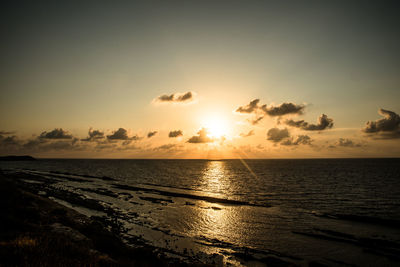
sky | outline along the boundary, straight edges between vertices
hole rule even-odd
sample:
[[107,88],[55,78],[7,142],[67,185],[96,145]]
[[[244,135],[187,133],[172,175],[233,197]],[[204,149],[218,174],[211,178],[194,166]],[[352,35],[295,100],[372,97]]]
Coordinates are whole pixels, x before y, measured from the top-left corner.
[[400,157],[400,22],[398,1],[26,1],[11,1],[3,4],[1,11],[0,76],[0,155],[32,155],[37,157],[82,158],[279,158]]

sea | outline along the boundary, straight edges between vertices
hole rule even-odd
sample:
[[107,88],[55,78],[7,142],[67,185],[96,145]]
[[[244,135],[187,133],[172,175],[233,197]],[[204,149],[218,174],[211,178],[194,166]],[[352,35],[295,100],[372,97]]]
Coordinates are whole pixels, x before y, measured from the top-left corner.
[[[173,257],[223,266],[274,266],[278,263],[303,266],[358,266],[400,266],[400,159],[313,159],[211,160],[153,160],[121,159],[39,159],[35,161],[20,161],[0,162],[0,169],[6,173],[21,173],[28,174],[24,180],[26,184],[43,184],[38,194],[49,197],[88,216],[112,220],[119,225],[121,239],[134,247],[138,240],[159,249]],[[104,209],[89,206],[57,197],[53,192],[69,192],[80,198],[100,204]]]

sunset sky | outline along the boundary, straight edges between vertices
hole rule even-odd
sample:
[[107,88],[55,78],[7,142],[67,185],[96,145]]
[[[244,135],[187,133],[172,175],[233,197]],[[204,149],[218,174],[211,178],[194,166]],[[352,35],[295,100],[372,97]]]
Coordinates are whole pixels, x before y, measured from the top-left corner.
[[29,154],[37,157],[82,158],[310,158],[327,157],[400,157],[400,21],[398,1],[117,1],[60,2],[52,1],[11,1],[1,8],[0,78],[0,155]]

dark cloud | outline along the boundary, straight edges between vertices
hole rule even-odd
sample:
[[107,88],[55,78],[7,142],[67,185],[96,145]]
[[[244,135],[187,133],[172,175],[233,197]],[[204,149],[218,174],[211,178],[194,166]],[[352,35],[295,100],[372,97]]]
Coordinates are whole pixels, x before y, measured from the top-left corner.
[[183,132],[180,130],[176,130],[174,131],[170,131],[168,136],[170,137],[168,138],[173,138],[178,137],[183,135]]
[[312,131],[320,131],[334,127],[333,126],[333,119],[327,117],[327,115],[323,114],[318,118],[318,123],[316,124],[311,124],[302,120],[297,121],[291,120],[286,120],[285,123],[290,126],[299,128],[303,130]]
[[152,137],[158,133],[157,131],[150,131],[152,132],[148,132],[147,137],[147,138],[151,138]]
[[88,132],[88,137],[84,139],[81,139],[81,141],[93,141],[97,140],[102,139],[105,137],[104,132],[102,132],[99,130],[93,130],[91,127]]
[[129,138],[127,132],[128,131],[123,128],[119,128],[119,129],[113,132],[113,134],[109,135],[107,135],[107,139],[114,140],[128,140]]
[[172,95],[162,95],[157,98],[158,101],[165,102],[169,102],[174,100],[174,94],[170,94]]
[[282,129],[276,128],[271,128],[267,133],[267,140],[269,140],[276,143],[281,141],[286,138],[290,137],[290,136],[289,132],[287,128]]
[[153,101],[158,102],[168,103],[169,102],[181,103],[186,102],[190,102],[194,100],[194,93],[189,91],[190,92],[188,92],[181,94],[182,93],[177,93],[169,95],[165,94],[160,96],[153,100]]
[[258,110],[259,107],[258,104],[260,100],[258,99],[256,99],[252,101],[247,105],[246,106],[242,106],[236,109],[236,112],[243,113],[252,113]]
[[240,113],[255,114],[256,118],[249,120],[252,125],[256,125],[266,116],[272,116],[270,117],[278,116],[282,116],[290,114],[297,114],[299,115],[303,113],[305,106],[303,105],[299,105],[292,103],[283,103],[277,106],[269,106],[269,108],[266,104],[260,105],[260,99],[253,99],[248,105],[237,108],[236,112]]
[[243,137],[248,137],[254,135],[254,130],[251,130],[247,133],[240,133],[240,136]]
[[182,95],[178,95],[175,97],[175,101],[182,102],[188,101],[192,100],[193,96],[192,92],[188,92]]
[[290,146],[295,145],[293,146],[300,145],[311,145],[312,140],[309,136],[305,135],[300,135],[295,139],[288,139],[281,142],[281,145]]
[[193,136],[186,142],[191,143],[206,143],[213,142],[214,140],[214,139],[207,136],[207,130],[206,128],[202,128],[197,134],[198,134],[197,136]]
[[[277,106],[271,106],[269,107],[265,104],[260,106],[259,104],[260,100],[259,99],[255,99],[245,106],[242,106],[236,109],[236,112],[243,113],[256,113],[259,111],[269,116],[283,116],[289,114],[302,114],[304,110],[305,106],[303,105],[299,105],[292,103],[283,103]],[[263,117],[264,116],[262,116],[253,121],[253,125],[254,124],[258,123]]]
[[127,130],[123,128],[119,128],[119,129],[113,132],[113,134],[109,135],[107,135],[107,139],[112,140],[128,140],[132,139],[128,137],[128,135]]
[[373,137],[381,138],[385,139],[400,138],[400,116],[397,114],[395,112],[383,109],[379,109],[379,114],[385,118],[374,121],[368,121],[362,131],[368,134]]
[[305,107],[304,105],[299,105],[291,103],[282,103],[281,105],[277,106],[273,106],[267,107],[267,105],[265,105],[261,106],[261,110],[265,112],[265,114],[269,115],[270,116],[283,116],[289,114],[302,114]]
[[71,134],[70,134],[66,131],[65,131],[61,128],[55,128],[55,129],[49,132],[47,132],[45,131],[40,134],[39,138],[50,139],[71,139],[73,138]]
[[360,143],[356,143],[353,141],[352,140],[343,138],[339,138],[339,139],[336,144],[337,146],[348,147],[361,147],[361,144]]

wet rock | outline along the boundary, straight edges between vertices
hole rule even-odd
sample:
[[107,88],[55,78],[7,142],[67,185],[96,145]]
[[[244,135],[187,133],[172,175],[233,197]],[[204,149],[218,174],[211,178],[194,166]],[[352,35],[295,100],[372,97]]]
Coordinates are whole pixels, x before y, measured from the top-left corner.
[[143,200],[152,202],[153,203],[162,204],[168,202],[168,203],[172,203],[174,202],[170,199],[159,198],[149,197],[138,197]]

